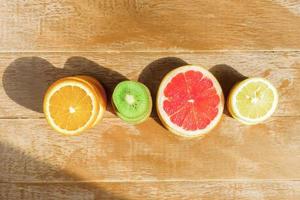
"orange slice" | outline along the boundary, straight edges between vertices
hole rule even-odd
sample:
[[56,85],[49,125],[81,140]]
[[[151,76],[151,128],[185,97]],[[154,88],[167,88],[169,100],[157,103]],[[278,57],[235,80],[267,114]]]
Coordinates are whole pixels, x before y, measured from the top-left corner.
[[94,126],[103,116],[104,112],[106,108],[106,96],[102,94],[99,88],[96,83],[97,81],[91,77],[85,77],[80,76],[78,77],[67,77],[59,80],[52,84],[46,93],[44,100],[44,112],[47,120],[50,125],[57,131],[66,135],[72,135],[80,133],[85,130]]
[[97,124],[102,119],[106,109],[107,105],[107,98],[105,90],[101,84],[94,78],[89,76],[81,75],[80,76],[68,77],[70,78],[78,80],[83,82],[84,83],[89,85],[94,88],[97,94],[96,96],[99,104],[99,112],[97,117],[92,125],[93,126]]

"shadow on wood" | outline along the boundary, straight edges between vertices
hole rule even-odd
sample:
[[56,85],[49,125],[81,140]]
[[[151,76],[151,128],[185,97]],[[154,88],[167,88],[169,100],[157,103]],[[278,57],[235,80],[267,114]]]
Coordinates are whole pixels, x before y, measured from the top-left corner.
[[225,114],[231,117],[231,116],[227,108],[226,103],[227,98],[232,87],[237,83],[241,81],[246,79],[247,77],[243,75],[236,70],[230,66],[225,64],[218,64],[220,65],[216,65],[209,69],[209,70],[216,78],[219,82],[222,88],[224,96],[225,101],[224,114]]
[[[127,80],[128,80],[126,77],[115,71],[105,67],[101,66],[95,62],[88,59],[84,57],[76,56],[72,57],[70,57],[66,62],[64,66],[64,70],[67,72],[68,76],[81,75],[88,75],[93,77],[97,79],[104,87],[106,91],[107,95],[108,103],[109,101],[110,102],[113,91],[117,84],[122,81]],[[111,112],[114,112],[111,104],[109,103],[107,105],[107,110]]]
[[38,57],[23,57],[17,59],[10,64],[5,71],[2,80],[4,89],[6,93],[12,100],[21,105],[32,110],[42,113],[43,111],[43,99],[46,91],[51,84],[58,79],[68,76],[79,75],[89,75],[94,77],[101,82],[106,90],[108,98],[110,96],[117,83],[123,80],[126,80],[126,77],[113,70],[104,67],[94,62],[83,57],[72,57],[67,60],[63,69],[57,68],[45,59]]
[[58,78],[57,75],[58,75],[57,71],[59,70],[46,60],[42,58],[36,57],[24,57],[15,60],[7,67],[3,75],[2,81],[4,89],[6,93],[12,100],[21,105],[32,110],[39,112],[43,112],[43,98],[46,91],[49,86],[52,82]]
[[181,59],[176,57],[165,57],[156,60],[150,63],[150,64],[145,67],[139,76],[138,81],[139,81],[145,84],[149,89],[151,93],[153,101],[153,107],[151,115],[157,122],[161,123],[158,118],[158,116],[156,110],[156,97],[159,86],[162,80],[166,74],[172,70],[181,66],[187,65],[188,63]]
[[88,59],[84,57],[76,56],[75,56],[68,59],[65,64],[64,67],[68,74],[68,76],[72,76],[80,74],[83,75],[88,75],[96,78],[104,87],[107,93],[109,100],[116,85],[120,82],[128,79],[124,76],[117,72],[111,69],[101,66],[95,62]]
[[75,172],[66,171],[59,167],[50,165],[43,160],[38,160],[19,150],[7,144],[0,142],[0,156],[2,163],[0,166],[0,191],[11,191],[0,194],[1,199],[5,199],[9,200],[16,199],[57,199],[59,196],[59,199],[82,199],[87,197],[93,197],[93,199],[98,199],[109,200],[107,199],[125,200],[125,198],[120,197],[103,188],[98,182],[88,182],[88,180],[83,180],[77,176]]

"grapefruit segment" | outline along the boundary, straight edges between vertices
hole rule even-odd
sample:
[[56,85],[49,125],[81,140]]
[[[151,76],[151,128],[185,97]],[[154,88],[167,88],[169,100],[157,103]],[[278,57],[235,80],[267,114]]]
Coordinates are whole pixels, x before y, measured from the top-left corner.
[[187,65],[171,71],[165,76],[160,85],[157,96],[157,108],[158,114],[163,124],[171,131],[176,134],[187,137],[193,137],[202,135],[208,132],[213,128],[214,128],[220,119],[224,108],[224,99],[221,87],[218,82],[212,74],[202,67],[191,65]]
[[189,108],[187,115],[185,117],[184,121],[182,125],[183,128],[190,131],[193,131],[197,129],[197,121],[195,117],[194,111],[190,105]]
[[175,113],[179,111],[186,105],[186,101],[182,101],[178,100],[180,101],[164,101],[164,105],[163,105],[165,110],[169,115],[173,115]]
[[189,109],[188,110],[188,105],[184,105],[184,106],[180,108],[182,109],[177,110],[179,111],[174,114],[170,116],[171,121],[174,123],[180,125],[178,126],[182,126],[183,123],[188,113]]
[[187,85],[180,84],[181,82],[185,82],[185,78],[183,74],[181,73],[172,79],[172,83],[171,81],[166,88],[165,92],[164,90],[165,97],[172,99],[179,101],[187,99],[188,92]]

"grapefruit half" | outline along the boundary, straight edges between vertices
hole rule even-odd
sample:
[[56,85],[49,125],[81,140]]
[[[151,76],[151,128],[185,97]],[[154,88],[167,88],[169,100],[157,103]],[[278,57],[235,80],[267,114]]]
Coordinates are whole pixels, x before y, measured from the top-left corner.
[[168,129],[175,134],[186,137],[191,137],[202,136],[214,128],[220,120],[224,109],[224,99],[222,90],[220,84],[210,72],[202,67],[193,65],[187,65],[175,69],[169,72],[163,79],[159,87],[157,95],[157,110],[159,118],[166,127]]

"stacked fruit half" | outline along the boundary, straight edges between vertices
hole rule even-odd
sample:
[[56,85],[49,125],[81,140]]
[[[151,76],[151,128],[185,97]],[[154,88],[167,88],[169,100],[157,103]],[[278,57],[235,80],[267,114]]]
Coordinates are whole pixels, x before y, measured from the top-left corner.
[[112,104],[117,115],[123,120],[129,123],[136,124],[140,123],[146,120],[150,115],[152,108],[152,100],[150,92],[148,88],[144,84],[134,81],[123,81],[117,85],[113,93],[112,98]]
[[[187,65],[175,69],[169,72],[163,79],[160,84],[157,94],[156,105],[158,116],[165,127],[175,134],[185,137],[190,137],[203,136],[214,128],[221,119],[224,107],[224,99],[222,90],[218,81],[209,71],[202,67],[194,65]],[[74,135],[94,126],[102,119],[106,108],[107,100],[105,91],[101,84],[95,79],[89,76],[75,76],[61,79],[52,84],[46,93],[44,100],[44,111],[47,121],[55,130],[66,135]],[[276,88],[267,80],[260,78],[249,78],[236,84],[232,89],[227,100],[227,107],[232,116],[243,123],[248,124],[256,124],[264,121],[270,117],[275,111],[278,101],[278,94]],[[116,115],[126,122],[133,124],[138,124],[143,122],[150,116],[152,109],[152,99],[149,89],[144,84],[134,81],[122,81],[115,88],[112,95],[111,102]]]
[[250,125],[259,123],[264,121],[270,117],[274,112],[277,106],[278,102],[278,94],[276,89],[270,82],[265,79],[261,78],[249,78],[243,81],[242,81],[234,86],[230,92],[227,103],[228,110],[234,118],[243,123]]
[[76,76],[72,77],[67,77],[59,80],[53,83],[49,88],[46,93],[44,100],[44,112],[47,120],[50,125],[57,131],[66,135],[72,135],[80,133],[85,130],[92,127],[99,122],[102,118],[106,109],[106,105],[107,103],[105,91],[101,84],[95,79],[91,77],[87,76]]
[[162,122],[169,130],[178,135],[188,137],[202,136],[214,128],[220,120],[223,112],[224,104],[224,100],[222,90],[218,82],[212,74],[207,70],[199,66],[192,65],[188,65],[176,69],[170,72],[165,76],[160,85],[157,96],[157,111]]

